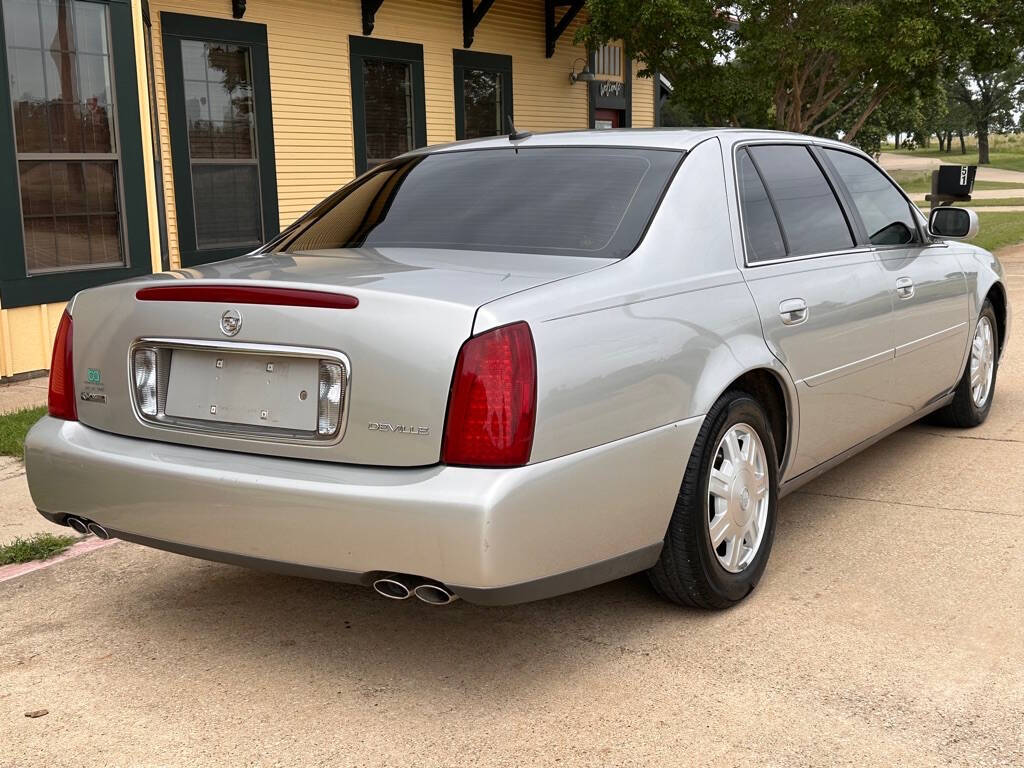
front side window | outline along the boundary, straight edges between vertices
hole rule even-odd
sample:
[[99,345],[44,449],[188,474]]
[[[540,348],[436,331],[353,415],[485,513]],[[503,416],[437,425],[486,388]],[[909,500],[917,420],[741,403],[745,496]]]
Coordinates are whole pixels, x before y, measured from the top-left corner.
[[109,29],[106,5],[75,0],[2,0],[25,246],[26,273],[33,274],[124,265],[125,255],[122,233],[120,156],[115,128]]
[[490,54],[482,54],[465,51],[454,51],[456,126],[456,138],[460,140],[502,135],[506,132],[506,122],[513,113],[512,100],[512,57]]
[[511,148],[441,153],[390,162],[346,187],[324,205],[318,216],[279,247],[288,252],[310,252],[353,247],[393,248],[413,247],[622,258],[636,247],[680,158],[679,152],[605,148]]
[[748,148],[777,212],[790,257],[845,250],[854,246],[854,239],[837,198],[820,168],[807,147],[800,145],[756,145]]
[[878,246],[911,244],[919,241],[917,226],[908,202],[888,178],[864,158],[842,150],[826,149],[825,153],[852,197],[855,206],[866,228],[871,243]]
[[262,240],[262,223],[253,90],[249,49],[240,45],[209,41],[183,40],[181,45],[188,144],[194,206],[197,248],[207,249],[260,244]]

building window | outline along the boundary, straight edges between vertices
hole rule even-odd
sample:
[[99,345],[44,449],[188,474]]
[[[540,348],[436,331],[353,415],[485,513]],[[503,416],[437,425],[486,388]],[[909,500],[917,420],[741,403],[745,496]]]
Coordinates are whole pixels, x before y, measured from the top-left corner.
[[594,54],[594,71],[596,75],[618,77],[623,74],[622,58],[623,49],[621,45],[603,45]]
[[25,246],[27,274],[74,270],[123,264],[120,168],[114,121],[114,97],[111,82],[111,54],[106,6],[89,2],[42,2],[38,0],[2,0]]
[[164,32],[169,123],[181,262],[184,267],[243,254],[274,236],[279,231],[268,59],[265,25],[162,13],[161,18]]
[[0,122],[0,230],[4,236],[4,248],[0,252],[0,300],[5,308],[68,300],[78,290],[151,272],[148,197],[143,168],[143,149],[131,3],[96,0],[0,0]]
[[350,37],[353,105],[354,137],[357,175],[362,173],[397,155],[426,145],[425,113],[422,46],[367,38]]
[[512,57],[455,50],[454,57],[456,123],[456,139],[467,139],[499,135],[508,132],[507,121],[513,115],[512,94]]
[[256,246],[262,242],[262,232],[258,160],[256,152],[252,79],[248,49],[238,45],[185,40],[182,45],[187,127],[194,203],[197,248],[204,249],[236,245]]

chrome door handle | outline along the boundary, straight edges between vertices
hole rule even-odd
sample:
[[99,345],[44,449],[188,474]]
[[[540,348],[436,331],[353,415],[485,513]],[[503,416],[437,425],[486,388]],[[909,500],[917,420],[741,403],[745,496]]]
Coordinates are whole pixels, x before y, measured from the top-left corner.
[[782,301],[779,306],[779,310],[782,321],[785,325],[797,325],[806,321],[808,316],[808,308],[805,300],[801,298],[795,298]]
[[896,282],[896,290],[897,296],[901,299],[908,299],[913,297],[915,292],[914,284],[912,279],[908,277],[899,277]]

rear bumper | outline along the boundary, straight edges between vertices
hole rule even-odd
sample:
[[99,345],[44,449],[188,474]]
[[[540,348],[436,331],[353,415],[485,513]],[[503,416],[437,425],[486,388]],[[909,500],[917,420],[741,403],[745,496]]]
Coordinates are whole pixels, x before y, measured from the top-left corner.
[[82,425],[44,417],[27,436],[25,453],[29,485],[34,502],[44,515],[59,522],[70,513],[94,520],[121,538],[184,554],[313,577],[368,584],[376,573],[399,572],[442,581],[465,599],[483,604],[506,604],[547,597],[600,583],[649,567],[657,558],[685,465],[702,418],[695,418],[557,459],[507,471],[440,466],[391,469],[249,455],[117,436]]

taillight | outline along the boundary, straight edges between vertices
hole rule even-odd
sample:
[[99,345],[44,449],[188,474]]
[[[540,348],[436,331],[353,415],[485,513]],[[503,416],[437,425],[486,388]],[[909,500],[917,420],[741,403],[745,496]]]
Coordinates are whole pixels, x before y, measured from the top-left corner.
[[456,363],[451,390],[442,449],[442,461],[448,464],[484,467],[512,467],[527,464],[530,458],[534,432],[536,397],[536,358],[532,335],[528,323],[520,322],[492,330],[470,339],[463,345]]
[[53,417],[72,421],[78,420],[74,386],[74,379],[72,355],[72,319],[70,314],[65,310],[58,327],[54,343],[49,378],[48,401],[48,414]]

